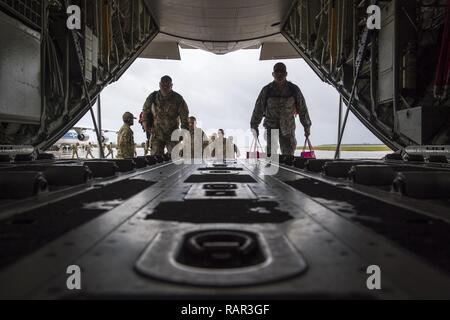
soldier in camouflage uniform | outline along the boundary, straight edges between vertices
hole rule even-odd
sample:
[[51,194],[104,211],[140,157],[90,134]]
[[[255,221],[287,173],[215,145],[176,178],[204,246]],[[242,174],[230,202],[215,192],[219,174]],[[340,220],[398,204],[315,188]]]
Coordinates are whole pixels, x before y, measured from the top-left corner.
[[110,144],[106,145],[106,148],[108,152],[105,157],[106,158],[108,158],[111,154],[111,158],[114,159],[114,152],[112,143],[108,143]]
[[189,110],[187,105],[182,96],[172,90],[172,79],[168,76],[161,77],[160,90],[152,93],[147,99],[143,108],[143,119],[142,124],[145,131],[151,133],[151,155],[163,155],[166,147],[169,154],[176,145],[178,142],[171,141],[171,136],[174,131],[180,128],[180,122],[182,129],[189,130],[188,118],[189,116]]
[[117,145],[118,151],[117,158],[122,159],[133,158],[135,155],[135,147],[134,136],[133,132],[130,127],[134,125],[134,119],[136,119],[130,112],[126,112],[123,116],[123,120],[124,124],[121,128],[118,133]]
[[79,158],[78,152],[79,144],[78,142],[72,145],[72,159],[76,158],[75,157],[75,155],[78,160]]
[[304,128],[305,137],[309,137],[310,133],[311,122],[305,100],[301,91],[298,86],[286,80],[287,74],[286,66],[282,63],[277,63],[274,67],[273,77],[274,81],[263,88],[257,100],[251,120],[251,127],[257,136],[260,134],[258,129],[263,117],[265,118],[264,125],[267,131],[268,148],[267,153],[270,157],[271,151],[271,129],[279,129],[279,140],[281,151],[283,155],[294,155],[297,144],[295,133],[296,126],[295,121],[295,115],[299,113],[300,121]]
[[91,142],[89,142],[87,146],[86,144],[85,150],[86,154],[86,159],[90,158],[89,157],[89,156],[93,159],[95,158],[92,153],[92,149],[93,147]]

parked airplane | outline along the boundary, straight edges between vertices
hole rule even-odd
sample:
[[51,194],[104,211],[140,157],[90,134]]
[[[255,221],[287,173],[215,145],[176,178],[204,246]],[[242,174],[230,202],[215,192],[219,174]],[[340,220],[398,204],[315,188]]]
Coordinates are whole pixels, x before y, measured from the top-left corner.
[[[86,145],[90,142],[95,145],[98,144],[96,140],[90,140],[91,136],[86,132],[91,131],[95,133],[95,129],[91,127],[73,127],[72,129],[65,133],[63,137],[58,140],[48,151],[57,152],[61,155],[70,154],[72,146],[77,143],[81,146]],[[105,133],[116,133],[119,131],[107,129],[102,129],[101,139],[103,144],[109,143],[109,137],[106,136]]]

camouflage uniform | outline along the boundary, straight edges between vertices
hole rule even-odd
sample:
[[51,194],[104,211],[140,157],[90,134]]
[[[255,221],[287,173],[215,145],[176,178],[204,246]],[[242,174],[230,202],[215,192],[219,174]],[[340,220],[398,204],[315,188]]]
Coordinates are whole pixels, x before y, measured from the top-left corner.
[[[270,129],[279,129],[279,141],[282,154],[289,155],[294,155],[297,144],[295,133],[296,126],[295,121],[295,115],[299,114],[301,124],[306,128],[311,127],[311,122],[305,100],[298,86],[288,81],[281,90],[275,81],[263,88],[257,100],[251,121],[251,128],[257,128],[261,122],[263,117],[265,118],[263,126],[267,129],[267,141],[270,142]],[[268,154],[270,154],[270,143],[268,143]]]
[[144,156],[147,156],[149,154],[150,148],[150,139],[147,139],[144,145]]
[[114,153],[113,148],[111,144],[107,144],[109,145],[106,145],[106,148],[108,152],[105,157],[106,158],[111,155],[111,158],[114,159]]
[[182,96],[173,91],[165,97],[158,91],[154,91],[147,99],[143,108],[144,117],[148,124],[148,127],[152,129],[151,144],[151,155],[163,155],[166,146],[170,154],[173,148],[179,143],[171,141],[171,136],[174,130],[179,129],[181,121],[181,128],[184,129],[189,130],[188,118],[189,116],[189,110],[187,105]]
[[91,158],[95,158],[92,153],[92,146],[93,145],[89,144],[85,146],[86,159],[90,158],[88,157],[91,156]]
[[72,159],[76,158],[75,157],[75,155],[77,159],[79,159],[78,150],[78,146],[77,144],[73,144],[72,147]]
[[133,132],[128,124],[124,124],[121,128],[118,133],[118,138],[117,143],[118,151],[117,158],[122,159],[130,158],[134,158],[135,153],[135,149],[134,136]]

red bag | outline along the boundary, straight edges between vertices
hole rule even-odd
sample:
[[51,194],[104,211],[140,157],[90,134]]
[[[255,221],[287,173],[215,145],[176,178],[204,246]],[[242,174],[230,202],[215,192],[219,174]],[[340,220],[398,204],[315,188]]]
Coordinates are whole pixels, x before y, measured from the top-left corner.
[[[266,157],[266,153],[263,152],[263,149],[259,141],[259,139],[254,139],[250,147],[250,151],[248,152],[247,153],[247,159],[259,159],[264,158]],[[258,150],[260,149],[261,151]],[[259,149],[258,147],[259,145]]]
[[[316,159],[315,153],[313,149],[312,145],[309,139],[310,138],[306,138],[304,145],[303,151],[301,153],[301,158],[310,159]],[[309,151],[306,151],[306,147],[307,143],[309,147]]]
[[144,116],[144,112],[141,112],[139,118],[138,122],[142,125],[145,119]]

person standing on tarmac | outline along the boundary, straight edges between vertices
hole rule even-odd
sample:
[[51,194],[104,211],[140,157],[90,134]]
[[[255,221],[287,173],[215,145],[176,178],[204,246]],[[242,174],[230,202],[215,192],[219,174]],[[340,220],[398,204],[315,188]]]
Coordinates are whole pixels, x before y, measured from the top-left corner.
[[86,153],[86,159],[90,158],[89,157],[89,156],[93,159],[95,158],[92,153],[92,149],[93,147],[91,142],[89,142],[85,149]]
[[271,156],[271,129],[279,129],[279,144],[283,155],[294,155],[297,144],[295,133],[296,126],[295,121],[296,114],[299,114],[300,121],[304,128],[304,134],[307,139],[310,135],[310,129],[312,125],[305,100],[299,87],[291,82],[286,80],[288,74],[286,67],[283,63],[277,63],[274,67],[273,73],[274,81],[263,88],[256,102],[250,124],[256,138],[259,136],[259,126],[263,118],[265,118],[264,127],[267,132],[267,155]]
[[78,160],[79,159],[78,150],[79,144],[78,142],[72,145],[72,159],[75,159],[75,156]]
[[108,152],[105,157],[106,158],[108,158],[111,154],[111,158],[114,159],[114,154],[113,145],[111,141],[110,143],[106,145],[106,148]]
[[125,112],[122,118],[124,123],[118,133],[117,145],[118,151],[117,158],[120,159],[134,158],[135,154],[135,149],[134,134],[130,127],[134,125],[134,119],[137,119],[129,112]]

